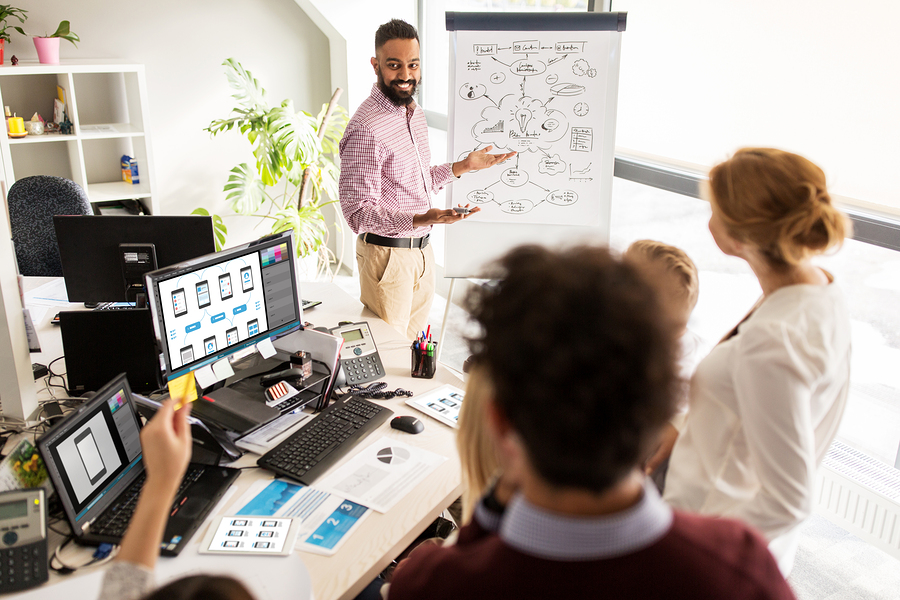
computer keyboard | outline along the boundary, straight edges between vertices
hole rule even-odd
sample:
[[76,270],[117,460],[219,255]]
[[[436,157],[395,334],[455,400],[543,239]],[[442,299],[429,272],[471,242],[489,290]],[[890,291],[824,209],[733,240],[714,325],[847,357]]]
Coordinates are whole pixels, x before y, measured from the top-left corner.
[[[146,479],[146,470],[138,477],[120,497],[116,499],[116,503],[103,512],[92,525],[91,531],[98,534],[120,537],[124,535],[135,509],[141,491]],[[188,469],[183,478],[175,497],[177,503],[186,488],[203,474],[205,468],[193,466]]]
[[93,310],[97,311],[118,310],[131,310],[136,308],[135,302],[105,302],[97,305]]
[[303,310],[312,308],[321,304],[321,301],[317,300],[313,300],[301,299],[301,306]]
[[288,476],[304,484],[309,485],[356,445],[359,440],[378,427],[394,413],[390,410],[358,397],[350,396],[332,404],[300,430],[258,459],[257,464],[280,475]]
[[272,405],[272,407],[278,409],[282,415],[287,414],[310,403],[313,399],[301,394],[291,397],[276,404]]

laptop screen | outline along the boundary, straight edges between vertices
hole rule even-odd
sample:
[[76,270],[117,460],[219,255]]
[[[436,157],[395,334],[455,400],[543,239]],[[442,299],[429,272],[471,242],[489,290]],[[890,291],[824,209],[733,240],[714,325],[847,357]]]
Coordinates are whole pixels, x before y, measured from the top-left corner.
[[71,522],[80,534],[84,523],[92,520],[106,508],[143,470],[140,434],[141,425],[126,377],[122,373],[74,412],[70,414],[37,442],[52,481]]

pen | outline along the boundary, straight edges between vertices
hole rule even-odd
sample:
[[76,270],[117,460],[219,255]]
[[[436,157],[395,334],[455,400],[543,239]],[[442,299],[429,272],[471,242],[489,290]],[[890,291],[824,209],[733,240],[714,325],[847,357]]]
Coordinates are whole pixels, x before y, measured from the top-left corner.
[[427,327],[427,331],[425,335],[426,338],[430,339],[430,323]]

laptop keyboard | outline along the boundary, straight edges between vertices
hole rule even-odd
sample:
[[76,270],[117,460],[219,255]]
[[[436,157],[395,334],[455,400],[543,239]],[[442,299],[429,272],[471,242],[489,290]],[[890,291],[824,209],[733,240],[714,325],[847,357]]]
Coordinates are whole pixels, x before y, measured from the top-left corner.
[[[90,530],[93,533],[115,537],[123,537],[133,514],[142,488],[146,478],[146,470],[132,483],[126,491],[117,498],[116,502],[105,510],[92,524]],[[204,473],[205,468],[201,466],[193,466],[188,468],[178,490],[173,510],[180,501],[184,491]]]
[[310,423],[282,442],[258,460],[260,466],[308,485],[356,445],[360,439],[379,426],[393,414],[391,410],[357,397],[351,397],[347,400],[335,402],[314,418]]

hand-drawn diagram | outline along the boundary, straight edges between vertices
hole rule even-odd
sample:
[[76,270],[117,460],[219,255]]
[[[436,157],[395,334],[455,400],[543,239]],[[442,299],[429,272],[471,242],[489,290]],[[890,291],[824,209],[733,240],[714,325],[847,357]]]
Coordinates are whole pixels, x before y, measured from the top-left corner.
[[492,146],[491,153],[515,150],[518,154],[501,165],[466,175],[450,187],[451,205],[471,203],[482,208],[478,220],[499,222],[595,225],[600,221],[599,181],[591,166],[600,164],[605,110],[607,37],[574,32],[507,32],[459,31],[450,103],[453,116],[451,146],[455,160],[462,160],[472,151]]

